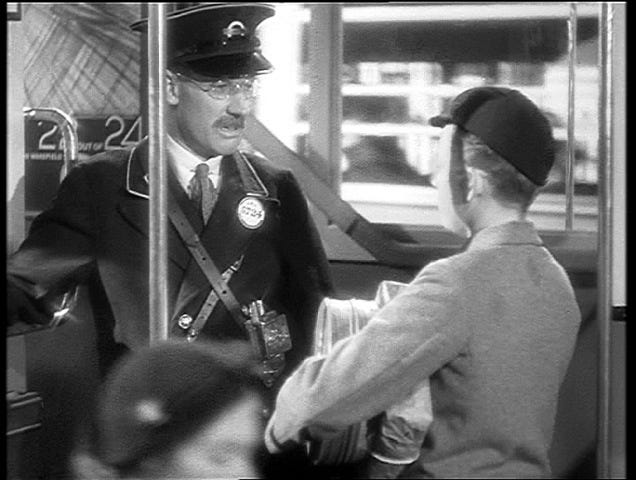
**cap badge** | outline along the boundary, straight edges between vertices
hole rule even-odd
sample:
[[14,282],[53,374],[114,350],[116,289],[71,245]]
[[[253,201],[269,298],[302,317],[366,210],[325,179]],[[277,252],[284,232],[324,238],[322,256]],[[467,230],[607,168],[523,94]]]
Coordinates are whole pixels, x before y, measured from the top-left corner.
[[257,229],[264,223],[265,217],[265,210],[261,201],[253,197],[244,197],[239,203],[237,210],[238,219],[245,228],[252,229]]
[[230,40],[234,37],[246,37],[247,30],[243,23],[237,20],[234,20],[225,28],[222,31],[225,38],[224,42]]

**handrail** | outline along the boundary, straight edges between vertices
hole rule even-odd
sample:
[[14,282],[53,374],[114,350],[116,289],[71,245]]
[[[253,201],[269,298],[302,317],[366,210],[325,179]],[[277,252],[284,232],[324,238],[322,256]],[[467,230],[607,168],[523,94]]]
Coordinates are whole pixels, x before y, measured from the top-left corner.
[[167,221],[167,161],[165,151],[165,121],[164,117],[166,49],[166,5],[161,3],[150,3],[148,7],[147,57],[148,71],[148,142],[150,208],[149,221],[149,311],[150,315],[149,330],[149,344],[153,344],[168,339],[168,295],[167,252],[168,248]]
[[[63,140],[63,163],[60,172],[60,183],[68,173],[78,162],[78,137],[74,123],[68,114],[57,108],[43,107],[24,107],[23,112],[24,117],[32,120],[52,122],[56,124],[60,130]],[[7,337],[27,334],[55,327],[62,324],[76,304],[78,296],[78,287],[74,286],[68,291],[61,295],[56,309],[51,315],[51,322],[46,325],[17,324],[7,328]]]
[[576,75],[577,53],[577,6],[574,2],[570,4],[570,14],[568,20],[568,103],[567,126],[567,155],[565,169],[565,196],[566,204],[565,227],[567,232],[572,231],[574,214],[573,210],[574,202],[574,173],[575,151],[575,95]]
[[379,262],[390,266],[403,267],[420,267],[424,262],[447,255],[458,249],[456,247],[444,246],[433,248],[416,243],[397,240],[364,218],[347,202],[339,197],[328,184],[311,169],[305,160],[287,147],[255,117],[248,117],[246,137],[250,145],[269,158],[276,159],[276,163],[292,170],[301,183],[304,192],[312,203],[325,214],[329,222],[334,224],[366,250]]
[[600,73],[599,116],[598,173],[599,196],[598,237],[598,326],[599,330],[598,397],[597,451],[596,456],[598,478],[610,478],[610,426],[611,417],[610,406],[611,382],[611,301],[612,215],[612,145],[611,141],[612,129],[612,69],[613,7],[604,2],[600,5],[599,26],[599,69]]
[[60,182],[78,162],[78,136],[73,121],[69,115],[61,110],[56,108],[42,107],[31,108],[26,106],[23,110],[24,117],[35,120],[42,121],[48,121],[56,124],[60,130],[63,140],[63,156],[64,158],[62,168],[60,172]]

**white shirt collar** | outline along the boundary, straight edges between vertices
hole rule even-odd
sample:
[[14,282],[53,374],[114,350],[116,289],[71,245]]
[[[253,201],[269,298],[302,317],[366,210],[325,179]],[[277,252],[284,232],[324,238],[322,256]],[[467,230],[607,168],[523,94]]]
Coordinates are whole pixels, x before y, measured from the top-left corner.
[[223,156],[210,157],[207,160],[188,149],[179,143],[169,135],[167,135],[166,147],[169,154],[170,163],[181,185],[187,192],[189,183],[194,173],[196,166],[201,163],[207,163],[209,167],[209,175],[215,186],[219,187],[220,163]]

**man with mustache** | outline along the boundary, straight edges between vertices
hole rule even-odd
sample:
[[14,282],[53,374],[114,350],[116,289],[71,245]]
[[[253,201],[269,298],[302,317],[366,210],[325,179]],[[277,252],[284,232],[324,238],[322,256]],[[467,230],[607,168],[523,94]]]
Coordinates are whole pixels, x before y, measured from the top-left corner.
[[[204,4],[171,12],[167,16],[166,144],[168,161],[168,205],[171,212],[168,229],[168,293],[170,336],[188,341],[241,339],[258,343],[260,331],[249,333],[243,322],[256,315],[271,320],[273,341],[280,341],[263,354],[263,389],[272,399],[285,377],[310,351],[317,306],[332,288],[325,252],[305,199],[293,174],[255,153],[239,151],[247,117],[255,103],[257,77],[273,68],[260,49],[255,27],[275,12],[269,4]],[[120,353],[147,345],[149,328],[148,274],[149,172],[154,160],[147,157],[147,139],[133,148],[103,152],[75,167],[64,180],[51,207],[34,220],[28,237],[8,262],[10,322],[49,322],[54,300],[77,284],[87,284],[97,327],[101,366],[104,373]],[[200,265],[176,225],[180,220],[199,236],[199,246],[222,276],[221,291],[231,291],[234,304],[211,286],[209,263]],[[139,20],[131,28],[145,34],[147,21]]]

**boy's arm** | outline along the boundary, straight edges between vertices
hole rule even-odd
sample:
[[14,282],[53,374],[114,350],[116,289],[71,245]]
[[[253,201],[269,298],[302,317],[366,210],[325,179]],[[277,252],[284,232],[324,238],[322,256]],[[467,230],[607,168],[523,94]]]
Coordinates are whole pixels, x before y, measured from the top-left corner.
[[370,478],[396,478],[403,468],[417,460],[420,454],[420,449],[433,418],[429,380],[425,379],[419,387],[408,397],[403,401],[389,408],[370,429],[369,447],[370,453],[369,457],[363,464],[363,476]]
[[380,310],[358,334],[338,342],[327,356],[309,357],[286,381],[278,395],[276,409],[268,424],[265,441],[271,452],[275,452],[288,443],[303,442],[310,426],[313,436],[320,438],[376,415],[412,393],[422,380],[453,359],[465,347],[470,331],[469,316],[462,301],[458,296],[457,286],[458,280],[445,260],[428,265],[409,286],[393,301]]

